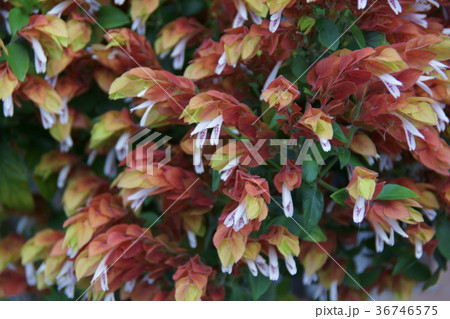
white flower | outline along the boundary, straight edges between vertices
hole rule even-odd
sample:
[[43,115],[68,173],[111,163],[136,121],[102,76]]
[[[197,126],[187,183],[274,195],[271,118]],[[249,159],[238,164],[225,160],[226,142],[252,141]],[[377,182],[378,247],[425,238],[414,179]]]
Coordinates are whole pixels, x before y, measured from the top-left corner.
[[137,33],[137,34],[141,35],[145,35],[146,27],[146,26],[145,22],[142,21],[142,17],[139,17],[135,19],[132,24],[131,29]]
[[65,139],[60,142],[60,150],[62,153],[66,153],[70,150],[73,145],[73,141],[70,135],[68,135]]
[[59,173],[57,181],[57,187],[59,188],[63,188],[66,182],[69,172],[71,168],[71,164],[67,164],[67,165],[63,167]]
[[190,35],[188,35],[180,40],[174,48],[171,54],[171,56],[174,60],[173,61],[173,68],[176,70],[181,70],[183,66],[185,57],[185,53],[186,45],[190,37]]
[[25,271],[26,281],[29,286],[34,286],[36,285],[35,268],[33,263],[31,262],[26,264],[25,265]]
[[60,17],[64,10],[73,3],[73,0],[66,0],[62,2],[61,2],[53,7],[53,8],[46,13],[47,14],[56,15],[54,16]]
[[424,82],[433,79],[435,79],[435,77],[429,76],[420,76],[418,80],[417,79],[416,84],[420,87],[432,97],[433,97],[433,93],[431,90]]
[[403,86],[403,83],[399,81],[394,77],[391,75],[386,73],[379,76],[380,79],[384,84],[394,98],[398,98],[401,94],[399,88],[397,87],[402,86]]
[[194,233],[190,231],[188,231],[187,234],[188,239],[190,247],[192,248],[196,248],[197,246],[197,242],[195,233]]
[[292,255],[288,255],[290,256],[285,257],[284,256],[285,260],[286,267],[288,271],[291,275],[295,275],[297,273],[297,269],[295,261]]
[[246,200],[242,200],[239,204],[226,218],[223,224],[227,227],[233,227],[233,230],[237,232],[238,231],[248,224],[249,221],[247,217],[246,206]]
[[303,277],[302,281],[305,286],[307,286],[311,285],[312,282],[317,281],[318,278],[316,273],[311,274],[313,275],[308,275],[306,271],[303,273]]
[[266,277],[270,276],[269,275],[269,266],[268,266],[266,261],[262,256],[258,255],[255,260],[256,265],[258,269],[261,273],[263,275]]
[[225,266],[222,265],[221,269],[223,273],[231,274],[233,266],[234,265],[229,265],[225,267]]
[[222,114],[212,120],[200,121],[190,135],[192,136],[197,134],[196,144],[198,148],[202,148],[206,139],[207,129],[213,128],[210,139],[210,145],[218,145],[221,128],[223,121]]
[[294,212],[293,202],[291,192],[286,183],[283,183],[282,188],[282,201],[284,212],[287,218],[288,217],[292,217]]
[[131,208],[135,211],[139,208],[147,197],[148,195],[160,188],[157,186],[154,187],[142,189],[127,197],[127,201],[132,201],[131,206]]
[[[150,111],[157,102],[149,100],[150,101],[146,101],[130,109],[132,110],[129,111],[133,112],[136,110],[146,109],[140,121],[140,126],[145,126],[146,121]],[[141,97],[145,95],[145,91],[148,89],[144,89],[144,90],[139,93],[138,92],[138,97]]]
[[89,154],[87,161],[87,165],[91,166],[95,159],[97,155],[97,150],[93,149],[95,150],[92,150]]
[[56,118],[54,114],[52,113],[47,112],[44,108],[40,107],[39,107],[41,118],[42,124],[44,129],[50,129],[56,122]]
[[429,64],[443,79],[448,80],[448,79],[447,75],[443,72],[444,69],[448,69],[450,67],[445,64],[441,62],[435,60],[431,60]]
[[111,149],[107,154],[104,166],[104,174],[109,177],[112,178],[116,176],[117,170],[116,172],[115,154],[115,150],[113,149]]
[[430,221],[433,221],[435,218],[437,214],[435,210],[433,209],[423,209],[423,212],[427,217]]
[[271,15],[270,20],[269,29],[272,33],[276,32],[280,24],[282,16],[283,10],[284,9],[282,9],[277,12]]
[[360,196],[358,196],[358,198],[356,200],[353,211],[353,219],[355,223],[361,223],[364,218],[365,214],[365,203],[366,201],[364,197]]
[[5,117],[12,117],[14,113],[14,106],[13,102],[12,95],[10,95],[6,97],[3,102],[3,112]]
[[234,19],[233,23],[232,28],[235,28],[243,25],[246,20],[248,20],[247,10],[244,3],[243,4],[242,0],[238,0],[237,5],[238,6],[237,9],[238,11]]
[[[265,91],[270,84],[271,83],[274,81],[281,66],[283,62],[284,61],[278,61],[275,65],[265,82],[263,86],[262,92],[263,91]],[[260,100],[263,100],[262,94],[261,93]]]
[[402,8],[398,0],[387,0],[389,5],[390,5],[391,9],[393,10],[395,14],[398,14],[402,12]]
[[107,273],[108,267],[106,266],[106,262],[109,257],[110,256],[112,251],[109,251],[102,259],[97,267],[97,268],[91,281],[91,285],[92,284],[99,278],[100,278],[101,288],[102,291],[108,291],[109,289],[108,284]]
[[85,2],[89,4],[90,8],[89,9],[89,13],[92,14],[99,10],[101,5],[95,0],[85,0]]
[[133,279],[133,280],[125,282],[124,287],[124,291],[128,293],[131,293],[134,288],[136,281],[136,279]]
[[415,138],[414,136],[420,137],[421,139],[425,140],[425,138],[421,132],[410,122],[400,115],[396,114],[393,115],[396,115],[402,122],[402,126],[404,130],[409,148],[410,152],[411,151],[415,150],[416,146]]
[[249,11],[250,16],[255,24],[261,24],[263,20],[260,16],[253,12],[249,10],[248,13]]
[[111,293],[105,294],[104,299],[104,301],[115,301],[114,293],[113,292]]
[[411,13],[409,14],[402,15],[402,18],[404,18],[426,29],[427,27],[428,29],[428,23],[425,19],[427,18],[427,14]]
[[414,240],[415,246],[415,256],[418,260],[419,259],[422,257],[423,253],[423,243],[420,239],[419,237],[415,237],[415,242]]
[[278,280],[279,276],[278,257],[274,247],[269,247],[268,251],[269,257],[269,279],[273,281],[274,281]]
[[258,270],[255,261],[248,258],[245,258],[245,260],[252,275],[255,277],[258,275]]
[[239,165],[239,162],[242,156],[242,155],[238,157],[229,162],[226,166],[222,168],[219,172],[221,175],[221,180],[226,181],[231,174],[233,170],[233,168]]
[[337,284],[338,284],[337,280],[333,280],[331,284],[329,289],[330,293],[329,295],[330,297],[330,301],[337,301],[338,299],[338,288]]
[[329,152],[331,149],[331,145],[329,141],[330,140],[328,140],[324,138],[319,137],[320,144],[322,148],[325,152]]
[[128,147],[127,142],[130,137],[130,133],[129,132],[125,132],[120,136],[115,145],[115,151],[118,161],[122,161],[126,156],[128,152]]
[[75,277],[74,270],[74,262],[72,261],[66,261],[56,278],[57,287],[58,291],[64,288],[64,292],[68,298],[74,298],[75,286],[77,282],[76,275]]
[[125,0],[114,0],[114,3],[119,6],[123,5],[125,2]]
[[202,158],[202,149],[198,147],[197,147],[196,143],[193,143],[193,164],[195,171],[197,174],[201,174],[204,172],[204,168]]
[[443,110],[444,107],[445,109],[445,104],[443,104],[438,102],[436,103],[431,103],[431,105],[433,109],[436,114],[438,119],[438,123],[437,127],[440,132],[441,132],[445,131],[446,127],[446,123],[449,123],[449,118],[448,118]]
[[386,217],[384,217],[384,219],[391,227],[391,229],[400,235],[405,238],[407,238],[409,237],[400,226],[397,222],[390,218]]
[[[62,98],[63,104],[60,108],[59,111],[59,120],[61,124],[67,124],[68,122],[69,116],[69,112],[67,104],[67,97],[63,97],[65,98]],[[56,78],[55,76],[54,78]]]
[[357,7],[357,8],[361,10],[361,9],[365,9],[367,5],[367,0],[358,0]]
[[9,15],[9,11],[5,10],[0,10],[0,14],[3,18],[3,19],[7,33],[10,35],[11,35],[11,32],[10,25],[8,17]]
[[47,58],[43,50],[43,48],[39,41],[35,38],[33,37],[29,37],[34,52],[34,56],[35,66],[36,73],[44,73],[46,72],[46,68]]
[[384,247],[384,243],[390,244],[390,240],[387,236],[385,232],[378,222],[372,222],[372,225],[374,228],[376,236],[375,245],[376,243],[376,251],[378,252],[382,252]]
[[226,56],[226,52],[224,51],[220,57],[218,61],[218,63],[216,67],[215,72],[218,75],[220,75],[227,64]]

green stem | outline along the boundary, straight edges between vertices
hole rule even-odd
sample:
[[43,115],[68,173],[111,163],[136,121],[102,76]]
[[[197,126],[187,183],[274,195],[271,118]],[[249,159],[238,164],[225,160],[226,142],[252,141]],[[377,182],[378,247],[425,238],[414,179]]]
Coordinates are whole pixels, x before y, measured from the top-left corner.
[[332,167],[338,160],[338,157],[335,157],[334,159],[329,162],[331,163],[328,163],[326,167],[322,170],[319,176],[320,178],[324,176]]
[[327,183],[321,179],[320,180],[319,178],[318,183],[321,185],[331,191],[334,192],[338,191],[339,189]]
[[266,159],[266,162],[275,168],[280,169],[281,169],[281,166],[272,160],[268,159],[267,161]]
[[[350,145],[354,135],[357,129],[357,127],[352,124],[352,125],[349,131],[348,137],[348,141],[345,146],[347,148],[349,148]],[[364,101],[362,101],[357,104],[357,105],[354,118],[353,121],[356,121],[359,117],[361,110],[363,102]]]

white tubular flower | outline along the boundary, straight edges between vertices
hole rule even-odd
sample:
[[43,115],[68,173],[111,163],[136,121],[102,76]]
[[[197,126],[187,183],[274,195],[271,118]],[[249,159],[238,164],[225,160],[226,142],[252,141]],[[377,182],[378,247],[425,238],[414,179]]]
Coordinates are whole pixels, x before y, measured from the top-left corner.
[[402,15],[402,18],[404,18],[426,29],[427,27],[428,29],[428,23],[425,19],[427,18],[427,14],[411,13],[410,14]]
[[[284,61],[278,61],[275,65],[265,82],[263,86],[262,92],[263,91],[265,91],[270,84],[271,83],[274,81],[281,66],[283,62]],[[261,93],[260,100],[263,100],[262,94]]]
[[142,17],[139,17],[135,19],[132,24],[131,29],[137,33],[137,34],[141,35],[145,35],[146,27],[146,26],[145,22],[142,21]]
[[335,280],[331,283],[329,291],[330,301],[337,301],[338,299],[338,282]]
[[435,218],[437,214],[437,212],[433,209],[424,209],[422,210],[425,215],[430,221],[433,221]]
[[429,64],[443,79],[448,80],[448,78],[446,74],[442,71],[449,68],[450,67],[441,62],[434,60],[432,60]]
[[69,112],[67,104],[67,97],[63,97],[65,98],[62,98],[63,104],[60,108],[59,111],[59,120],[61,124],[67,124],[69,119]]
[[386,217],[384,217],[385,221],[391,226],[391,229],[400,235],[405,238],[409,238],[409,237],[400,226],[397,222],[390,218]]
[[297,273],[297,269],[295,261],[292,255],[288,255],[290,256],[284,256],[285,260],[285,264],[288,271],[291,275],[295,275]]
[[60,18],[64,10],[74,2],[71,0],[64,0],[66,1],[61,2],[53,7],[51,10],[46,13],[47,14],[55,15],[56,16]]
[[171,56],[174,60],[173,61],[173,68],[176,70],[181,70],[183,66],[185,57],[185,53],[186,45],[190,37],[189,35],[180,40],[176,46],[174,48],[171,54]]
[[197,242],[195,233],[194,233],[190,231],[188,231],[187,234],[188,239],[190,247],[192,248],[196,248],[197,246]]
[[104,299],[104,301],[115,301],[114,293],[113,292],[111,293],[105,294]]
[[42,124],[44,129],[50,129],[56,122],[56,118],[54,114],[52,113],[47,112],[44,108],[40,107],[39,107],[41,118]]
[[367,5],[367,0],[358,0],[357,7],[357,8],[361,10],[361,9],[365,9]]
[[12,117],[14,114],[14,106],[13,102],[12,95],[8,95],[3,102],[3,112],[5,117]]
[[122,161],[126,156],[128,152],[128,147],[127,142],[130,137],[130,133],[128,132],[126,132],[122,134],[117,141],[114,148],[115,149],[116,157],[119,160],[117,161]]
[[67,165],[63,167],[59,173],[57,181],[57,187],[59,188],[63,188],[65,184],[69,173],[71,168],[71,164],[67,164]]
[[8,15],[9,17],[9,12],[6,10],[0,10],[0,16],[2,16],[4,20],[5,27],[8,34],[11,35],[11,32],[9,20]]
[[255,278],[258,274],[258,270],[255,261],[248,258],[245,258],[245,262],[246,262],[251,273]]
[[391,75],[386,73],[379,76],[380,79],[394,98],[398,98],[401,94],[399,88],[397,87],[402,86],[403,86],[403,83],[399,81],[394,77]]
[[269,247],[268,251],[269,257],[269,279],[273,281],[274,281],[278,280],[279,276],[279,270],[278,261],[278,257],[274,247]]
[[302,281],[305,286],[308,286],[312,284],[312,282],[317,281],[318,278],[316,273],[314,273],[311,275],[309,275],[305,272],[304,271]]
[[156,186],[154,187],[142,189],[127,197],[127,201],[132,201],[131,206],[134,212],[135,211],[139,208],[147,197],[148,196],[159,188],[160,187]]
[[198,147],[197,147],[196,143],[193,143],[193,164],[195,171],[197,174],[201,174],[204,172],[204,168],[202,158],[202,149]]
[[380,224],[376,222],[372,222],[372,225],[374,228],[376,236],[375,242],[376,246],[376,251],[378,252],[382,252],[384,248],[384,243],[390,244],[390,240],[383,229],[380,225]]
[[92,284],[99,278],[100,278],[101,288],[102,291],[108,291],[109,289],[108,285],[107,272],[108,267],[106,266],[106,262],[110,255],[112,251],[109,251],[102,259],[99,264],[97,268],[91,281],[91,285]]
[[93,149],[95,150],[92,150],[89,154],[87,161],[87,165],[91,166],[95,160],[95,159],[97,155],[97,150]]
[[419,259],[422,257],[423,253],[423,242],[419,239],[421,238],[415,237],[415,242],[414,240],[415,246],[415,256],[418,260]]
[[263,276],[268,277],[269,275],[269,267],[267,264],[266,260],[260,255],[258,255],[255,260],[256,265],[259,271]]
[[35,268],[33,263],[31,262],[26,264],[25,265],[25,271],[26,281],[29,286],[34,286],[36,285]]
[[133,280],[125,282],[124,287],[124,291],[128,293],[131,293],[134,288],[136,281],[136,279],[133,279]]
[[58,291],[62,290],[64,287],[64,292],[67,297],[71,299],[74,298],[75,288],[77,281],[76,277],[74,273],[74,262],[72,261],[66,261],[56,278],[57,287]]
[[60,150],[62,153],[66,153],[70,150],[73,145],[73,141],[70,135],[68,135],[64,140],[60,142]]
[[[146,101],[130,109],[131,112],[133,112],[137,110],[146,109],[140,121],[140,125],[141,127],[145,126],[146,121],[150,111],[157,102],[156,101],[152,101],[148,100],[150,101]],[[139,93],[138,96],[138,97],[142,97],[145,95],[145,91],[148,89],[145,89]]]
[[443,109],[445,108],[445,104],[440,103],[436,102],[438,103],[431,103],[431,105],[433,109],[437,116],[438,120],[438,126],[437,124],[438,131],[442,132],[445,131],[446,127],[446,123],[447,125],[449,123],[449,119],[446,115]]
[[47,58],[45,54],[42,46],[39,41],[35,38],[33,37],[29,37],[34,52],[34,56],[35,68],[37,74],[46,72],[46,68]]
[[282,201],[284,212],[287,218],[288,217],[292,217],[294,212],[293,202],[291,192],[286,183],[284,182],[282,186]]
[[107,154],[104,166],[104,174],[109,177],[112,178],[116,176],[117,170],[116,172],[115,154],[115,150],[113,149],[111,149]]
[[223,273],[231,274],[233,266],[234,265],[229,265],[226,267],[222,265],[221,269]]
[[227,64],[226,56],[226,52],[224,51],[220,57],[218,61],[218,63],[216,67],[215,72],[218,75],[220,75]]
[[418,80],[417,79],[416,84],[420,87],[427,93],[432,97],[433,97],[433,93],[431,90],[424,82],[433,79],[435,79],[435,77],[429,76],[420,76]]
[[360,196],[358,196],[358,198],[356,200],[353,211],[353,219],[355,223],[360,223],[363,221],[365,214],[365,209],[366,201],[364,197]]
[[239,165],[239,162],[242,156],[242,155],[238,157],[229,162],[226,166],[219,171],[219,172],[221,176],[221,180],[226,181],[231,174],[233,170],[233,168]]
[[400,115],[396,114],[393,115],[396,115],[402,122],[402,126],[404,130],[409,148],[410,152],[411,151],[415,150],[416,146],[415,137],[413,136],[416,136],[424,140],[425,140],[425,138],[421,132],[410,122]]
[[119,6],[123,5],[125,2],[125,0],[114,0],[114,3]]
[[91,15],[92,14],[96,12],[100,9],[101,5],[95,0],[85,0],[85,2],[89,4],[90,7],[88,11]]
[[248,19],[247,10],[242,0],[238,0],[238,4],[237,11],[238,11],[234,19],[232,28],[235,28],[243,25],[245,21],[249,20]]
[[251,18],[254,23],[259,25],[260,24],[261,24],[263,20],[260,16],[253,12],[249,10],[248,13],[249,13]]
[[237,232],[241,229],[246,225],[247,225],[249,221],[247,217],[246,208],[246,201],[245,200],[241,202],[240,202],[238,206],[227,216],[223,224],[227,227],[233,227],[233,230]]
[[275,33],[277,30],[280,24],[282,16],[283,10],[284,9],[282,9],[277,12],[271,15],[270,18],[269,30],[273,33]]
[[331,145],[330,141],[324,138],[319,137],[320,144],[322,148],[325,152],[329,152],[331,149]]
[[402,8],[399,2],[399,0],[387,0],[389,5],[390,5],[391,9],[393,10],[395,14],[398,14],[402,12]]
[[210,139],[210,145],[218,145],[221,128],[223,122],[223,118],[221,114],[212,120],[208,120],[199,122],[195,128],[191,133],[190,136],[197,134],[196,144],[198,148],[202,148],[206,139],[206,134],[208,129],[213,128]]

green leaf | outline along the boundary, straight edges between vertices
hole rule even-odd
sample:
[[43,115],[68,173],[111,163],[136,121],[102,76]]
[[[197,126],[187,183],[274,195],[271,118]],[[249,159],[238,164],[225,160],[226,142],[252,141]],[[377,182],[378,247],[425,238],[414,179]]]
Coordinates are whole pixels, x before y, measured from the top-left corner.
[[99,11],[99,16],[98,21],[101,26],[106,29],[114,28],[123,26],[130,23],[130,19],[128,15],[118,8],[113,6],[102,6]]
[[335,202],[343,206],[348,207],[350,206],[345,203],[345,200],[349,198],[349,196],[345,188],[343,188],[335,192],[331,195],[330,196]]
[[316,180],[320,170],[318,164],[313,160],[309,160],[311,161],[305,161],[302,166],[303,170],[302,175],[303,180],[308,183],[312,183]]
[[387,42],[384,34],[380,32],[374,31],[369,31],[365,33],[365,37],[367,45],[373,48],[375,48],[384,45],[389,45],[389,43]]
[[332,51],[334,51],[338,48],[340,43],[339,36],[339,32],[337,26],[330,20],[326,18],[323,18],[316,21],[315,27],[318,32],[318,39],[321,44]]
[[216,191],[219,187],[221,179],[220,180],[220,175],[219,171],[215,170],[213,170],[212,179],[212,191]]
[[305,223],[307,229],[311,229],[313,227],[317,225],[321,217],[324,207],[324,200],[323,195],[318,188],[316,184],[309,185],[307,184],[303,184],[302,191],[302,200],[303,216]]
[[340,126],[335,121],[332,125],[333,131],[333,137],[342,142],[346,144],[347,142],[348,144],[348,139],[345,135]]
[[17,43],[12,43],[7,46],[8,54],[9,55],[5,55],[6,60],[11,69],[18,79],[19,81],[23,82],[29,67],[29,56],[27,51],[21,44]]
[[305,14],[301,16],[298,22],[298,27],[301,32],[305,32],[305,34],[309,33],[312,28],[315,24],[315,19]]
[[328,239],[327,238],[326,236],[318,225],[317,225],[309,229],[302,230],[299,236],[302,240],[313,242],[324,242]]
[[339,147],[338,150],[338,155],[340,163],[340,168],[342,169],[349,163],[351,156],[351,152],[347,149],[343,147]]
[[395,275],[403,271],[414,264],[417,260],[414,256],[410,255],[406,255],[402,254],[398,259],[398,260],[393,270],[393,274]]
[[0,201],[7,207],[13,209],[26,210],[30,210],[33,208],[34,204],[27,177],[25,165],[19,155],[8,146],[5,144],[0,145]]
[[419,195],[414,192],[406,187],[398,185],[392,184],[385,184],[382,190],[377,197],[376,200],[396,200],[410,198],[419,198]]
[[450,260],[450,244],[449,246],[450,240],[450,220],[445,220],[440,223],[438,223],[436,231],[436,238],[438,239],[439,243],[437,247],[439,252],[448,260]]
[[425,281],[429,279],[432,275],[429,269],[425,264],[418,262],[416,262],[409,267],[405,269],[402,273],[406,276],[416,281]]
[[29,18],[28,14],[25,13],[23,9],[17,7],[10,10],[8,18],[10,27],[12,35],[13,35],[23,27],[28,24]]
[[297,55],[293,57],[291,68],[292,66],[292,72],[296,79],[301,82],[306,83],[306,78],[308,71],[309,66],[310,66],[302,55]]
[[250,285],[252,296],[255,301],[259,299],[269,288],[272,284],[271,280],[259,273],[257,277],[255,277],[249,273],[249,277]]
[[366,42],[363,34],[361,30],[354,24],[353,24],[350,29],[352,34],[356,41],[359,47],[362,49],[366,47]]

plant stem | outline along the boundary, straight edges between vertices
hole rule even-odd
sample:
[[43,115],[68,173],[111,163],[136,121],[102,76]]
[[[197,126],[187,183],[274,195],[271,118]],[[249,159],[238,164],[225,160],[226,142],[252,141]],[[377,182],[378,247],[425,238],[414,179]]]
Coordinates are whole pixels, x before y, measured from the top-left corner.
[[324,176],[338,160],[338,157],[335,157],[334,159],[329,162],[331,163],[328,163],[326,167],[322,170],[319,176],[320,178]]
[[339,189],[327,183],[321,179],[320,180],[319,178],[318,183],[327,189],[333,192],[335,192],[339,190]]

